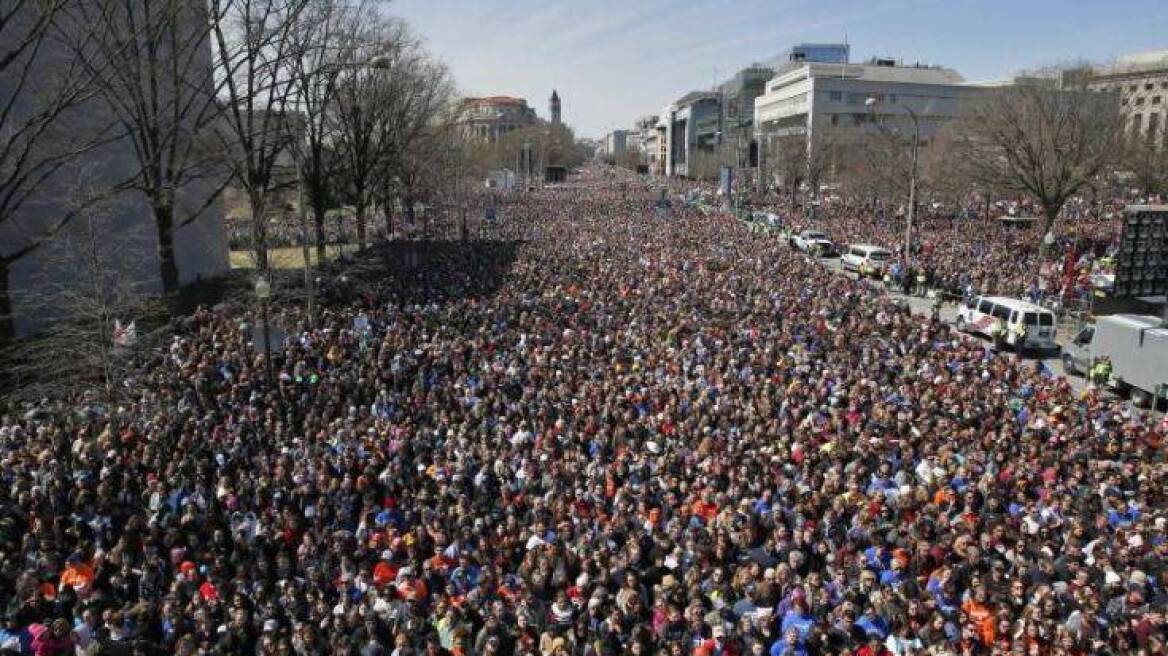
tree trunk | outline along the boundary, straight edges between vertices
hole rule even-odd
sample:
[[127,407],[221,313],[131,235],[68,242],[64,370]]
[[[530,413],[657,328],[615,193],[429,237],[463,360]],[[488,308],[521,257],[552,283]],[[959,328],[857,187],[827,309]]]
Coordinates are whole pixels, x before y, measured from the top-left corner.
[[385,201],[383,201],[383,209],[386,225],[386,237],[387,241],[393,241],[393,201],[387,196]]
[[1052,205],[1043,205],[1043,211],[1044,217],[1042,234],[1038,237],[1045,243],[1046,234],[1051,233],[1054,224],[1057,218],[1060,208]]
[[1052,234],[1053,226],[1056,220],[1060,207],[1051,205],[1043,204],[1043,213],[1042,230],[1039,236],[1038,253],[1040,257],[1040,262],[1050,256],[1048,244],[1046,242],[1046,234]]
[[250,194],[249,201],[252,216],[251,220],[252,226],[252,248],[256,263],[256,270],[266,272],[268,269],[267,221],[264,214],[265,208],[263,195],[259,192]]
[[366,203],[362,201],[357,203],[354,208],[357,233],[358,250],[363,250],[366,246],[366,214],[367,212]]
[[327,238],[325,229],[326,213],[325,200],[314,195],[312,205],[315,228],[315,237],[318,262],[326,262],[326,257]]
[[158,251],[160,275],[164,293],[172,292],[179,287],[179,274],[174,249],[175,236],[174,217],[174,207],[163,202],[154,206],[154,212],[158,241]]
[[0,256],[0,345],[15,338],[15,331],[13,310],[9,287],[10,269],[10,261]]

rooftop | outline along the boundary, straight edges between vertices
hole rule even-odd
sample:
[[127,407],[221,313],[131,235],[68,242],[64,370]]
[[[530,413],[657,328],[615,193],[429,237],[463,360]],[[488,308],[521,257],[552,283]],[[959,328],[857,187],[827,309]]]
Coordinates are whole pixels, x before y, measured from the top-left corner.
[[799,65],[786,72],[786,75],[798,70],[806,70],[810,77],[844,77],[869,81],[926,84],[962,84],[966,81],[962,76],[952,69],[936,66],[913,65],[905,66],[889,64],[890,60],[873,60],[872,62],[861,64],[841,64],[810,62]]
[[1112,68],[1122,70],[1139,70],[1168,67],[1168,49],[1157,50],[1131,54],[1119,57]]
[[703,91],[691,91],[680,98],[674,103],[679,109],[687,105],[695,104],[697,102],[709,99],[717,100],[718,96],[717,92]]
[[526,100],[523,98],[504,96],[493,96],[491,97],[472,97],[464,99],[464,104],[483,105],[527,105]]

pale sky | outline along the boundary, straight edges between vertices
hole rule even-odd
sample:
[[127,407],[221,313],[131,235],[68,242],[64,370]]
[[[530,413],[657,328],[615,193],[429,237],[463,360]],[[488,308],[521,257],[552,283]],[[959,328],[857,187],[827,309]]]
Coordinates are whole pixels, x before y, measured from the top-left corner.
[[1168,5],[1162,0],[574,0],[394,0],[387,11],[406,19],[436,55],[448,63],[463,95],[511,95],[525,97],[543,119],[548,116],[548,99],[554,86],[563,100],[563,118],[582,137],[599,137],[614,127],[627,129],[640,115],[653,114],[688,91],[707,88],[753,62],[767,60],[798,42],[841,42],[846,36],[855,62],[877,55],[952,67],[969,80],[1002,79],[1019,70],[1083,59],[1103,63],[1125,53],[1168,48]]

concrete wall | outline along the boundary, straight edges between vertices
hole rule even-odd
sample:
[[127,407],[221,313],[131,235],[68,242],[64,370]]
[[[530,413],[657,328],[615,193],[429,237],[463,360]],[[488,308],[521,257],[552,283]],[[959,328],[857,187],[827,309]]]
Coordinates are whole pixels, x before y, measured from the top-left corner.
[[[11,267],[9,285],[17,334],[28,334],[60,316],[63,304],[54,300],[75,291],[83,292],[92,284],[95,268],[104,276],[116,274],[118,287],[149,295],[161,291],[157,239],[151,211],[143,195],[127,191],[79,213],[53,237]],[[118,138],[69,161],[39,187],[11,220],[0,223],[0,253],[11,254],[36,240],[85,198],[91,198],[132,177],[138,166],[131,141]],[[221,201],[203,209],[194,222],[176,231],[175,254],[182,284],[227,272],[229,264]],[[70,110],[56,126],[60,138],[72,144],[87,143],[94,135],[115,125],[112,113],[98,96]],[[218,183],[207,181],[178,191],[179,219],[191,217]],[[35,62],[34,79],[53,75],[67,57],[63,47],[45,48]],[[0,99],[13,96],[14,78],[0,78]],[[32,110],[30,100],[17,106],[17,115]],[[205,57],[206,73],[210,75],[210,48]]]

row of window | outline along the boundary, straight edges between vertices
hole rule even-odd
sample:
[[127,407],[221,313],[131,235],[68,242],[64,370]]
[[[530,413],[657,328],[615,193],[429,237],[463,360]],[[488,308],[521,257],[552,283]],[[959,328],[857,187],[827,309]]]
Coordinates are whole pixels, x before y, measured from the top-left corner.
[[[1127,85],[1116,83],[1118,84],[1107,85],[1100,87],[1103,91],[1122,92],[1135,93],[1141,90],[1146,91],[1152,91],[1157,87],[1157,83],[1153,82],[1147,82],[1142,84],[1133,84]],[[1168,81],[1158,83],[1160,89],[1168,90]]]
[[871,114],[865,113],[860,113],[858,114],[831,114],[829,121],[832,126],[838,126],[840,123],[840,117],[842,116],[849,117],[852,126],[859,126],[867,123],[871,123],[875,121],[875,117]]
[[[1141,96],[1134,98],[1133,103],[1134,106],[1143,106],[1146,98]],[[1162,97],[1158,95],[1151,97],[1150,105],[1160,105]],[[1128,102],[1128,98],[1123,98],[1120,105],[1127,106]]]
[[[869,98],[875,98],[877,104],[896,104],[899,97],[895,94],[874,94],[848,93],[846,95],[847,103],[861,105],[866,103]],[[845,94],[840,91],[829,91],[829,102],[844,102]]]
[[1160,127],[1160,114],[1156,113],[1149,113],[1147,117],[1148,118],[1146,132],[1144,128],[1143,114],[1133,114],[1131,120],[1130,129],[1133,134],[1140,134],[1142,131],[1149,143],[1155,142],[1158,138]]

